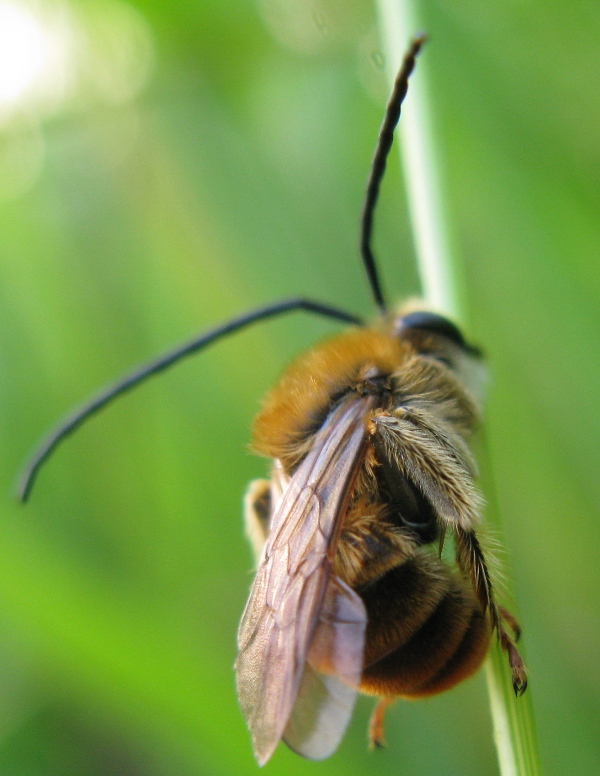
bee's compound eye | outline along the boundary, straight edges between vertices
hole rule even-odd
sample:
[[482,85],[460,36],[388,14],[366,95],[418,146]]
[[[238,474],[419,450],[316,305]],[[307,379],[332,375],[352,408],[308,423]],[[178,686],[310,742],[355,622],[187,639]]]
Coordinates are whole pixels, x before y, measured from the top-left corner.
[[462,334],[456,325],[445,317],[435,313],[424,311],[417,311],[409,314],[401,318],[398,324],[398,334],[407,329],[419,329],[443,336],[460,346],[464,348],[466,344]]

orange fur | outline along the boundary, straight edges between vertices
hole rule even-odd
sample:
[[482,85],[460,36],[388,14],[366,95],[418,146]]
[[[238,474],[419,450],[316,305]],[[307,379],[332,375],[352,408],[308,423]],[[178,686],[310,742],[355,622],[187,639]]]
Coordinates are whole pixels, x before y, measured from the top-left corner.
[[[474,529],[479,525],[482,499],[475,485],[476,466],[468,443],[480,419],[480,410],[469,380],[469,363],[476,360],[453,342],[428,331],[403,332],[397,321],[383,320],[381,329],[356,329],[326,341],[299,357],[285,372],[267,397],[254,425],[253,446],[256,451],[274,459],[277,473],[270,487],[292,480],[297,466],[311,451],[317,434],[343,395],[375,397],[364,417],[365,437],[360,466],[355,475],[340,522],[338,538],[332,540],[332,573],[360,595],[368,614],[361,691],[381,696],[424,697],[444,691],[471,675],[482,664],[494,629],[509,659],[516,691],[521,693],[527,683],[522,661],[503,624],[518,629],[515,619],[496,605],[490,574]],[[453,531],[458,570],[435,554],[434,546],[446,529]],[[264,491],[251,492],[258,502],[249,505],[251,530],[264,510]],[[377,730],[383,710],[374,723]]]
[[392,374],[404,360],[414,352],[409,344],[398,338],[374,329],[354,329],[323,342],[299,357],[284,373],[277,384],[266,397],[261,411],[254,421],[252,447],[257,453],[282,460],[286,468],[288,463],[292,466],[310,446],[310,439],[306,440],[306,445],[299,444],[312,425],[317,425],[329,408],[333,396],[352,387],[365,378],[368,370],[374,368],[381,374]]

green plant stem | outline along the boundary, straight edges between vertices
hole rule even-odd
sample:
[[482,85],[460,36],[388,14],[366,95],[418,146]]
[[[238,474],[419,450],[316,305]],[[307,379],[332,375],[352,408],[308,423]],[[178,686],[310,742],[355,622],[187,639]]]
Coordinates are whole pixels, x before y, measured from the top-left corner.
[[[400,150],[405,179],[423,294],[427,303],[434,309],[465,324],[467,316],[462,277],[444,203],[445,199],[428,99],[426,57],[422,56],[411,80],[409,95],[402,109]],[[486,662],[486,675],[495,740],[501,776],[537,776],[541,773],[538,754],[530,691],[515,699],[506,657],[495,643]],[[377,8],[389,79],[393,81],[409,39],[423,30],[419,23],[415,0],[377,0]],[[499,528],[499,515],[488,510],[487,521]]]
[[[409,97],[402,107],[402,116],[399,127],[402,142],[398,146],[405,178],[423,296],[431,307],[465,323],[465,308],[462,278],[456,261],[444,205],[444,195],[429,109],[427,84],[428,74],[426,59],[422,54],[410,80]],[[393,82],[410,38],[423,31],[414,17],[412,4],[403,0],[378,0],[377,6],[389,80]]]

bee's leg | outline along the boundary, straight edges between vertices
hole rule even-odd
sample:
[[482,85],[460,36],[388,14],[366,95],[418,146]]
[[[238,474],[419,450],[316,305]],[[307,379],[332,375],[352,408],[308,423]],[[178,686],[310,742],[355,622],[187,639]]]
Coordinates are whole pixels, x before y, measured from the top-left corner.
[[256,565],[259,562],[265,542],[269,532],[269,524],[271,512],[271,484],[269,480],[263,479],[257,479],[250,482],[244,497],[244,519],[246,535],[250,543]]
[[504,621],[513,629],[517,638],[520,634],[520,629],[516,620],[510,613],[496,604],[489,573],[481,546],[474,532],[465,530],[457,526],[454,530],[456,542],[456,555],[458,564],[461,569],[470,579],[475,593],[484,612],[488,611],[492,628],[496,630],[501,647],[507,654],[512,674],[512,683],[516,696],[522,695],[527,686],[527,675],[522,659],[516,647],[504,627]]
[[[501,646],[508,656],[515,693],[520,696],[527,686],[526,672],[520,655],[504,627],[503,613],[495,602],[489,573],[483,552],[472,526],[478,521],[479,498],[467,466],[457,458],[457,438],[451,443],[433,423],[424,424],[422,419],[400,407],[391,414],[382,410],[376,411],[367,427],[376,457],[384,472],[389,472],[388,480],[395,476],[400,483],[398,473],[413,483],[426,498],[439,518],[439,522],[453,530],[456,542],[456,554],[458,565],[469,580],[483,611],[488,612],[492,628],[496,630]],[[426,522],[420,532],[424,543],[434,540],[427,535]],[[422,510],[417,502],[417,509],[409,521],[418,523],[417,519]],[[406,498],[403,503],[405,513],[410,503]],[[514,618],[506,618],[509,627],[513,626]]]
[[504,607],[498,606],[502,618],[509,626],[513,632],[515,641],[519,641],[521,634],[521,627],[518,621],[514,615]]
[[369,724],[368,733],[370,749],[383,748],[386,746],[384,731],[384,718],[387,708],[397,700],[395,697],[381,697],[377,703],[372,713]]

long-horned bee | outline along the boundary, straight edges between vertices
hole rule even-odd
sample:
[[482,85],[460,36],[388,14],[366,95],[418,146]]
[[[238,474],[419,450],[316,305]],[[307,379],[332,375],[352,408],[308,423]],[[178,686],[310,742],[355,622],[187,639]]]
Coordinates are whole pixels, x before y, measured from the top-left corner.
[[[385,303],[371,246],[373,215],[408,80],[424,38],[414,39],[399,71],[380,131],[368,183],[361,228],[361,254],[380,317],[374,325],[366,325],[354,315],[314,300],[292,298],[255,310],[219,326],[132,372],[69,416],[41,445],[25,471],[20,494],[26,500],[40,466],[69,433],[110,401],[152,375],[216,341],[255,322],[298,309],[352,324],[350,331],[326,341],[296,359],[267,397],[254,425],[252,448],[272,460],[270,479],[252,482],[245,497],[245,523],[258,568],[239,627],[236,669],[239,700],[250,731],[257,761],[264,765],[281,740],[306,758],[324,759],[337,748],[349,720],[358,691],[378,698],[369,730],[372,744],[382,743],[384,710],[395,698],[419,698],[443,692],[474,673],[482,663],[494,632],[506,653],[516,694],[524,692],[528,680],[514,641],[520,632],[515,617],[497,604],[484,552],[477,536],[482,500],[475,484],[476,470],[469,441],[480,420],[479,391],[481,356],[450,320],[413,303],[392,314]],[[452,536],[455,563],[441,556],[445,535]]]

